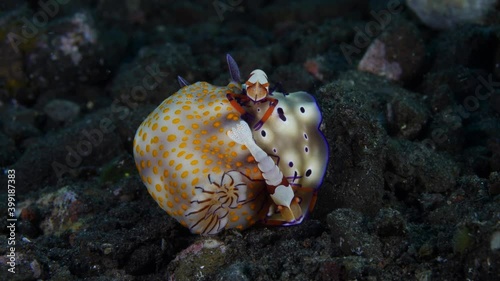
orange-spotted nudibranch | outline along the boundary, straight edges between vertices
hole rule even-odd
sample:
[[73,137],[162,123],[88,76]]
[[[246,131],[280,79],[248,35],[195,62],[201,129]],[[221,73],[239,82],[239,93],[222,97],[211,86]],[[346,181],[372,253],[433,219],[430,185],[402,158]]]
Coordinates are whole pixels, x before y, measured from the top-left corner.
[[239,70],[234,60],[228,54],[227,58],[232,80],[227,86],[215,86],[205,82],[198,82],[191,85],[179,76],[179,83],[184,87],[161,103],[141,124],[134,139],[134,158],[142,180],[155,201],[170,215],[194,233],[205,234],[214,234],[229,228],[244,229],[259,221],[271,225],[291,225],[300,223],[313,208],[317,192],[325,172],[328,156],[328,146],[319,128],[321,114],[315,100],[305,92],[287,94],[270,91],[265,72],[255,70],[244,85],[240,84]]

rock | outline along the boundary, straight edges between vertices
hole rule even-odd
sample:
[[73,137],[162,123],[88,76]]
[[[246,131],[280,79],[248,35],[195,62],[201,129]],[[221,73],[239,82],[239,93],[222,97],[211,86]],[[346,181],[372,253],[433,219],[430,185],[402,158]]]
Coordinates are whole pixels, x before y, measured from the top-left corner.
[[202,239],[194,243],[177,255],[177,256],[169,265],[169,273],[179,280],[192,280],[198,276],[209,276],[219,272],[220,268],[224,266],[227,262],[226,260],[227,256],[225,253],[226,251],[226,246],[221,241],[210,238]]
[[436,2],[431,0],[407,0],[406,3],[418,16],[425,24],[434,29],[450,29],[466,23],[480,23],[489,11],[493,10],[497,0],[449,0]]
[[216,280],[225,281],[248,281],[253,280],[252,276],[249,274],[250,270],[250,266],[249,264],[241,263],[234,263],[222,269],[220,273],[217,276]]
[[392,209],[387,208],[385,209],[381,209],[375,218],[374,227],[377,233],[380,237],[399,236],[403,236],[406,232],[406,221],[403,216],[398,210]]
[[177,76],[180,75],[189,81],[200,75],[195,75],[197,67],[193,58],[190,47],[187,45],[168,43],[164,45],[153,47],[146,47],[140,50],[138,55],[133,62],[124,65],[120,68],[111,88],[111,95],[119,104],[124,104],[134,110],[140,103],[151,103],[157,105],[169,96],[176,92],[180,87],[177,81]]
[[20,154],[15,145],[15,142],[10,138],[4,134],[0,132],[0,166],[6,167],[8,166],[16,161]]
[[[474,25],[466,25],[440,34],[430,42],[432,52],[433,64],[430,73],[445,71],[459,71],[463,68],[467,68],[478,73],[479,68],[487,70],[491,69],[492,63],[494,59],[497,43],[500,35],[495,34],[495,29],[489,27],[485,27]],[[462,73],[459,77],[447,76],[451,79],[455,79],[461,82],[473,82],[465,79]]]
[[429,148],[424,144],[412,142],[405,140],[390,140],[388,144],[387,158],[390,169],[386,173],[386,180],[388,184],[393,190],[400,189],[410,192],[414,191],[421,192],[444,192],[452,189],[455,185],[460,170],[458,166],[452,159]]
[[[28,42],[20,46],[25,49],[25,70],[31,86],[37,89],[39,94],[36,98],[44,97],[43,102],[54,97],[65,99],[68,92],[74,91],[82,85],[95,85],[105,82],[111,77],[111,73],[117,66],[126,46],[126,39],[123,33],[119,32],[112,28],[103,30],[96,23],[91,12],[84,8],[78,10],[72,15],[62,11],[63,7],[59,5],[60,14],[56,13],[56,18],[49,17],[43,9],[37,13],[44,15],[51,20],[38,27],[30,27],[36,29]],[[72,8],[67,7],[69,12]]]
[[316,213],[325,215],[335,208],[350,208],[364,213],[373,215],[377,213],[381,205],[381,199],[384,188],[384,172],[388,134],[384,127],[397,137],[414,138],[421,133],[424,125],[427,121],[429,113],[424,104],[417,95],[392,84],[384,78],[361,72],[349,71],[339,76],[338,80],[321,88],[317,94],[318,103],[323,108],[323,130],[331,149],[330,162],[322,188],[319,193]]
[[14,140],[16,144],[20,144],[27,139],[39,136],[42,133],[39,129],[43,114],[36,110],[31,108],[27,108],[23,106],[10,105],[2,112],[0,112],[1,120],[0,122],[3,126],[3,132],[9,137]]
[[381,244],[377,237],[372,235],[365,226],[364,219],[361,213],[348,209],[338,209],[327,215],[327,222],[333,237],[336,241],[334,244],[340,245],[340,248],[344,255],[356,255],[365,257],[369,259],[382,260]]
[[12,167],[16,169],[18,184],[17,188],[21,197],[29,191],[33,191],[43,187],[45,182],[54,184],[58,181],[66,177],[78,177],[83,168],[87,166],[96,168],[117,156],[121,149],[120,145],[121,141],[120,137],[114,130],[116,129],[115,116],[112,109],[106,108],[86,116],[88,117],[66,128],[39,138],[37,142],[29,144],[23,154]]
[[489,176],[489,184],[488,182],[489,191],[490,195],[495,196],[500,194],[500,173],[498,172],[492,172]]
[[58,122],[69,122],[74,119],[79,115],[80,111],[80,106],[77,104],[68,100],[54,99],[44,106],[44,111],[53,121]]
[[420,77],[425,55],[425,46],[421,37],[416,27],[412,24],[403,20],[399,20],[392,24],[379,36],[371,43],[358,65],[358,70],[370,72],[387,78],[391,80],[409,82],[415,80]]

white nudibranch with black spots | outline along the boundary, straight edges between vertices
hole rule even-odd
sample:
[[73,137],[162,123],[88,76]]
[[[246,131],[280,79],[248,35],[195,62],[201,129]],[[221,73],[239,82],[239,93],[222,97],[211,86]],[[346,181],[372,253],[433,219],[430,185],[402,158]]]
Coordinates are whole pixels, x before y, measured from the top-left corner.
[[[233,59],[228,54],[227,58],[232,80],[227,86],[215,86],[205,82],[199,82],[189,85],[187,81],[179,77],[182,88],[164,101],[141,124],[134,139],[134,157],[140,176],[154,200],[170,215],[194,233],[205,234],[216,234],[222,230],[231,228],[244,229],[258,222],[270,225],[292,225],[300,223],[314,206],[318,189],[324,176],[328,158],[328,146],[320,130],[321,114],[313,97],[305,92],[285,94],[270,90],[265,73],[260,70],[252,72],[251,78],[244,85],[240,84],[239,70]],[[247,127],[244,141],[234,138],[233,129]]]

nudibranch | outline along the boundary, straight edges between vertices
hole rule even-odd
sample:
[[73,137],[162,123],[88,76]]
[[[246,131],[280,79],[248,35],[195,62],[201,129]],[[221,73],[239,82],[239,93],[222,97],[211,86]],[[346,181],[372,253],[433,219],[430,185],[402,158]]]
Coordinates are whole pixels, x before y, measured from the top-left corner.
[[328,145],[319,128],[321,121],[321,113],[313,97],[304,92],[286,94],[270,90],[265,73],[261,70],[255,70],[245,84],[241,84],[238,66],[228,54],[227,58],[232,80],[227,86],[215,86],[203,81],[191,84],[179,77],[182,88],[164,101],[142,122],[135,135],[133,152],[138,171],[150,194],[161,208],[194,233],[205,234],[214,234],[229,228],[245,229],[259,221],[269,225],[291,225],[301,223],[314,206],[318,189],[324,176],[328,157]]

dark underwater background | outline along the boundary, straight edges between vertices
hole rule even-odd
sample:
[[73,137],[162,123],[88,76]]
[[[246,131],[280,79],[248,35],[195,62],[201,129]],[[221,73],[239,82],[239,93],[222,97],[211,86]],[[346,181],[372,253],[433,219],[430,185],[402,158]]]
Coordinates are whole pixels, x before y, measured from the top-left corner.
[[[2,170],[0,200],[0,280],[500,280],[500,4],[495,0],[399,1],[395,0],[275,1],[217,0],[213,1],[107,0],[1,0],[0,5],[0,166]],[[289,227],[254,226],[243,231],[227,230],[213,236],[196,236],[165,213],[153,200],[138,176],[132,153],[132,143],[137,127],[154,108],[179,89],[177,74],[191,82],[206,81],[215,85],[226,85],[230,79],[225,57],[229,52],[239,65],[244,80],[256,67],[265,70],[271,83],[280,82],[288,93],[304,90],[314,95],[323,114],[322,130],[330,146],[329,163],[314,212],[301,225]],[[10,260],[12,234],[15,242],[15,273],[8,272]],[[9,214],[8,201],[15,202],[15,215]],[[150,87],[144,86],[145,80],[158,82]],[[9,219],[17,219],[12,232]],[[15,184],[7,183],[15,174]]]

